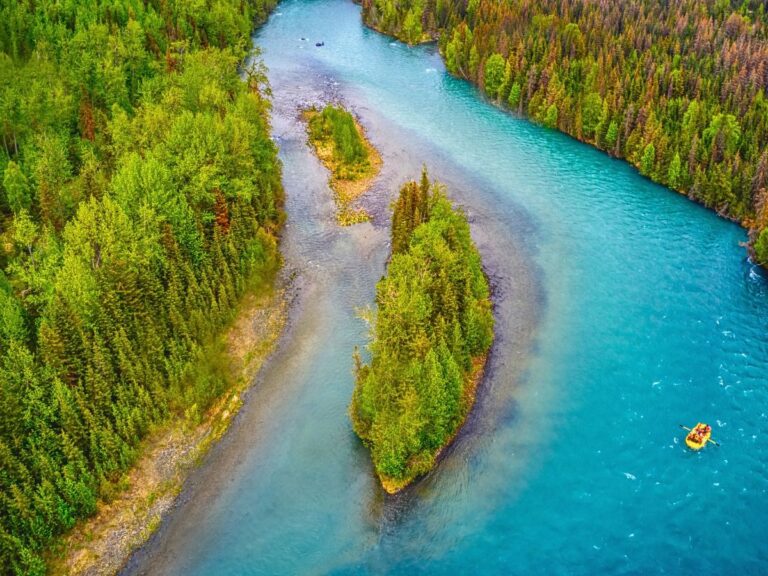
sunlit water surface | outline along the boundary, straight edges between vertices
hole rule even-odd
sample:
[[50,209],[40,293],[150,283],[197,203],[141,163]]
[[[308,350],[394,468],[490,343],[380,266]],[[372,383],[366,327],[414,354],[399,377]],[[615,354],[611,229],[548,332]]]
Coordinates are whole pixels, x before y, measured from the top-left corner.
[[[254,36],[264,55],[275,96],[274,135],[281,148],[289,218],[283,243],[288,269],[298,272],[293,321],[279,352],[261,376],[231,432],[193,476],[178,508],[125,572],[143,574],[626,574],[759,573],[768,570],[767,419],[768,285],[744,257],[744,230],[638,175],[633,169],[569,138],[508,115],[485,102],[472,87],[447,75],[434,47],[409,48],[362,27],[357,6],[345,0],[287,0]],[[480,400],[465,433],[437,471],[403,496],[385,499],[373,479],[368,456],[352,432],[345,412],[353,386],[351,352],[367,335],[354,309],[370,304],[388,253],[387,208],[401,181],[416,176],[423,162],[449,186],[451,196],[466,208],[496,290],[498,338]],[[376,216],[374,223],[340,230],[334,223],[326,173],[308,150],[298,108],[334,98],[353,108],[382,152],[386,167],[366,203]],[[679,424],[701,421],[710,422],[721,445],[695,454],[685,449]]]

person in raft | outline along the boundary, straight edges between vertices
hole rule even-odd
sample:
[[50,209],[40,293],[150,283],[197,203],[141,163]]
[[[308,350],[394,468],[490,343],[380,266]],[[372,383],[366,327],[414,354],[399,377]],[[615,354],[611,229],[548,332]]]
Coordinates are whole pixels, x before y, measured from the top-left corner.
[[696,430],[696,440],[699,444],[703,443],[706,435],[711,430],[711,426],[706,425],[704,426],[699,426]]

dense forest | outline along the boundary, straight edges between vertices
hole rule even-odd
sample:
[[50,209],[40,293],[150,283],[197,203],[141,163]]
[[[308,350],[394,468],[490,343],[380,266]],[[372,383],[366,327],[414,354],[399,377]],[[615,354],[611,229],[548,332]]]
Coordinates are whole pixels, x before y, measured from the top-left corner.
[[589,0],[363,0],[363,19],[370,25],[414,44],[429,34],[437,38],[449,72],[477,84],[491,100],[632,163],[646,176],[683,193],[728,217],[741,221],[752,233],[756,256],[761,263],[768,265],[768,17],[765,3],[760,0],[639,0],[631,2],[600,2]]
[[196,2],[109,0],[3,2],[0,8],[0,382],[0,573],[39,574],[46,570],[42,554],[54,537],[94,511],[98,497],[108,498],[121,474],[134,461],[141,438],[171,414],[199,415],[228,383],[208,345],[232,316],[239,297],[256,277],[269,278],[279,263],[275,235],[282,221],[280,167],[269,133],[265,77],[258,60],[247,59],[252,28],[272,7],[272,0],[203,0]]
[[392,225],[392,253],[386,275],[377,285],[373,339],[369,346],[371,357],[367,365],[356,355],[356,384],[350,409],[351,419],[356,432],[370,448],[374,465],[386,490],[394,492],[433,467],[438,452],[454,435],[463,422],[474,400],[474,390],[493,338],[493,321],[488,284],[464,214],[453,208],[438,183],[430,184],[425,169],[420,182],[405,183],[395,204]]

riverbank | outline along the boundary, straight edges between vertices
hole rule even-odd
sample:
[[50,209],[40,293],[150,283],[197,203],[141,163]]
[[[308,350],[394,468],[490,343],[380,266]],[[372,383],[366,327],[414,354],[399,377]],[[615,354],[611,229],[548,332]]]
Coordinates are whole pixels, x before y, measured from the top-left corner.
[[313,120],[319,117],[323,113],[317,108],[310,108],[302,111],[301,117],[307,126],[308,140],[317,157],[330,173],[329,185],[334,193],[334,198],[337,208],[337,221],[342,227],[369,221],[371,216],[365,208],[355,207],[356,203],[369,189],[381,170],[382,160],[378,151],[371,143],[367,137],[364,129],[354,114],[350,114],[354,124],[354,128],[363,145],[366,156],[365,162],[360,165],[357,170],[349,171],[340,160],[332,138],[321,139],[313,136],[310,126]]
[[388,31],[380,25],[369,22],[365,22],[365,25],[369,28],[385,36],[394,38],[412,47],[422,45],[429,44],[437,42],[437,38],[427,32],[423,32],[421,36],[414,41],[412,41],[400,34],[393,33]]
[[[414,46],[431,43],[437,41],[437,35],[429,30],[423,30],[421,23],[418,23],[419,30],[413,30],[414,25],[418,24],[414,21],[410,22],[407,27],[402,25],[398,32],[389,31],[378,23],[372,20],[371,15],[374,5],[372,0],[351,0],[356,4],[361,6],[361,12],[364,24],[368,27],[383,35],[393,37],[402,42],[406,43],[410,46]],[[408,36],[409,32],[413,34],[413,39]],[[405,22],[400,24],[406,24]]]
[[200,419],[193,414],[184,414],[164,424],[142,442],[139,459],[119,484],[123,490],[108,502],[101,501],[94,516],[80,523],[61,540],[49,556],[48,569],[50,573],[84,576],[105,576],[117,573],[135,550],[153,534],[174,504],[188,474],[207,452],[210,447],[223,436],[242,404],[242,397],[273,350],[286,324],[288,304],[286,285],[275,285],[271,279],[259,284],[242,298],[236,320],[216,344],[228,366],[232,385]]

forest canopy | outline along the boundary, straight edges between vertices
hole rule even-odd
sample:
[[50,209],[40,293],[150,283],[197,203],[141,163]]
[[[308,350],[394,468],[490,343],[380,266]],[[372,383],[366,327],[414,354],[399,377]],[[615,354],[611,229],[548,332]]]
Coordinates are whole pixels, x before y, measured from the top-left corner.
[[408,182],[402,188],[395,206],[392,222],[392,254],[385,277],[378,283],[369,363],[365,364],[356,356],[356,384],[349,412],[355,431],[370,449],[375,468],[386,490],[396,491],[433,467],[438,453],[455,434],[463,422],[474,401],[474,392],[493,338],[493,318],[488,284],[464,214],[452,206],[438,183],[430,183],[425,170],[420,183]]
[[437,38],[449,72],[477,84],[491,99],[546,126],[560,130],[632,163],[646,176],[685,194],[726,216],[740,221],[752,231],[757,260],[768,265],[768,14],[761,0],[638,0],[630,2],[599,2],[584,0],[363,0],[363,19],[368,24],[411,43],[424,30]]
[[54,537],[94,511],[98,497],[109,498],[116,482],[137,456],[139,442],[153,426],[174,413],[200,414],[228,383],[208,354],[207,347],[232,317],[236,303],[251,281],[271,278],[279,263],[275,235],[283,219],[279,161],[269,133],[265,78],[256,54],[248,58],[252,26],[272,9],[272,0],[180,2],[114,0],[42,2],[4,2],[0,8],[0,361],[0,563],[3,573],[43,574],[42,554]]

